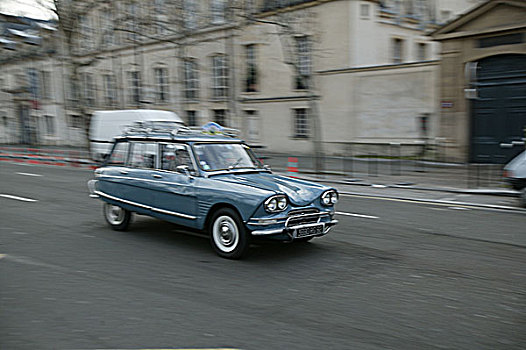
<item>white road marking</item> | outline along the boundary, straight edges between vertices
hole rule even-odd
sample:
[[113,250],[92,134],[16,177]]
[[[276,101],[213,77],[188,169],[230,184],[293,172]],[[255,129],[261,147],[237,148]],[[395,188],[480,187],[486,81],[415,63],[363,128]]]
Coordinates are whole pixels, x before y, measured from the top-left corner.
[[362,218],[373,219],[379,219],[379,217],[375,216],[366,215],[353,213],[340,212],[336,212],[337,215],[340,215],[349,216]]
[[38,200],[27,198],[21,197],[5,194],[0,194],[0,197],[2,197],[16,200],[28,202],[37,202]]
[[470,210],[470,208],[462,207],[450,206],[452,207],[448,207],[448,209],[457,210]]
[[28,173],[22,172],[18,172],[15,174],[27,176],[40,177],[44,175],[38,174]]
[[387,188],[387,186],[385,185],[378,184],[375,184],[371,185],[371,187],[376,188]]

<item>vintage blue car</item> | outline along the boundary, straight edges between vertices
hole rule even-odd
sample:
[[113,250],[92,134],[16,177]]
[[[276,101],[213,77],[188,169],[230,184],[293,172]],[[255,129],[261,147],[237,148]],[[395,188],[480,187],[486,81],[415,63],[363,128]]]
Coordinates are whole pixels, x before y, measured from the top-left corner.
[[209,235],[212,246],[221,257],[236,259],[246,255],[252,239],[265,238],[286,241],[304,241],[327,234],[336,223],[334,206],[338,200],[338,192],[333,188],[293,178],[275,175],[258,160],[248,145],[241,140],[227,133],[217,135],[182,127],[172,131],[152,128],[129,128],[124,135],[116,138],[112,150],[101,167],[95,169],[95,179],[89,181],[90,196],[104,200],[103,212],[105,219],[114,230],[124,230],[128,227],[132,213],[145,214],[203,232]]

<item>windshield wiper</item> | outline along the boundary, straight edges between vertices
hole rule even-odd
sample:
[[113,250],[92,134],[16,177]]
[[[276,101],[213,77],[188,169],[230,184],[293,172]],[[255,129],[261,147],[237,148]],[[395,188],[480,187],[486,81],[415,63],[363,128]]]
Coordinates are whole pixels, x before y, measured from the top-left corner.
[[[233,164],[228,167],[229,170],[235,169],[237,165],[243,161],[243,156],[240,157],[240,158],[236,160]],[[245,167],[241,167],[244,168],[255,168],[253,169],[257,168],[255,166],[249,167],[251,166],[247,166]]]

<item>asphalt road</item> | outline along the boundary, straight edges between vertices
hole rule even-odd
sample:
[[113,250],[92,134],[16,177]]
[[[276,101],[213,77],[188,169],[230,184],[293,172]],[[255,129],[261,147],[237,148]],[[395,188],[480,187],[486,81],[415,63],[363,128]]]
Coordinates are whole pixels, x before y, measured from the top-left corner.
[[65,168],[1,163],[0,171],[0,349],[120,349],[165,348],[309,349],[526,349],[526,249],[523,244],[526,216],[522,213],[486,210],[470,207],[355,196],[342,196],[338,208],[340,224],[327,236],[303,244],[264,244],[252,247],[251,255],[240,262],[216,257],[205,238],[184,234],[174,225],[145,217],[137,217],[129,232],[114,232],[103,222],[101,201],[89,199],[86,182],[92,176],[90,171]]

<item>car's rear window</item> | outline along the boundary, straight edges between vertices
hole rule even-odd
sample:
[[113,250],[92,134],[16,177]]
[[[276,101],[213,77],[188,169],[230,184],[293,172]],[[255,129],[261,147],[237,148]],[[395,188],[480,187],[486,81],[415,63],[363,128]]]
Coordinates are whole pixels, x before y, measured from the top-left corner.
[[113,149],[113,150],[108,160],[107,164],[110,165],[118,165],[120,166],[125,164],[127,154],[128,150],[129,144],[128,142],[118,142]]

